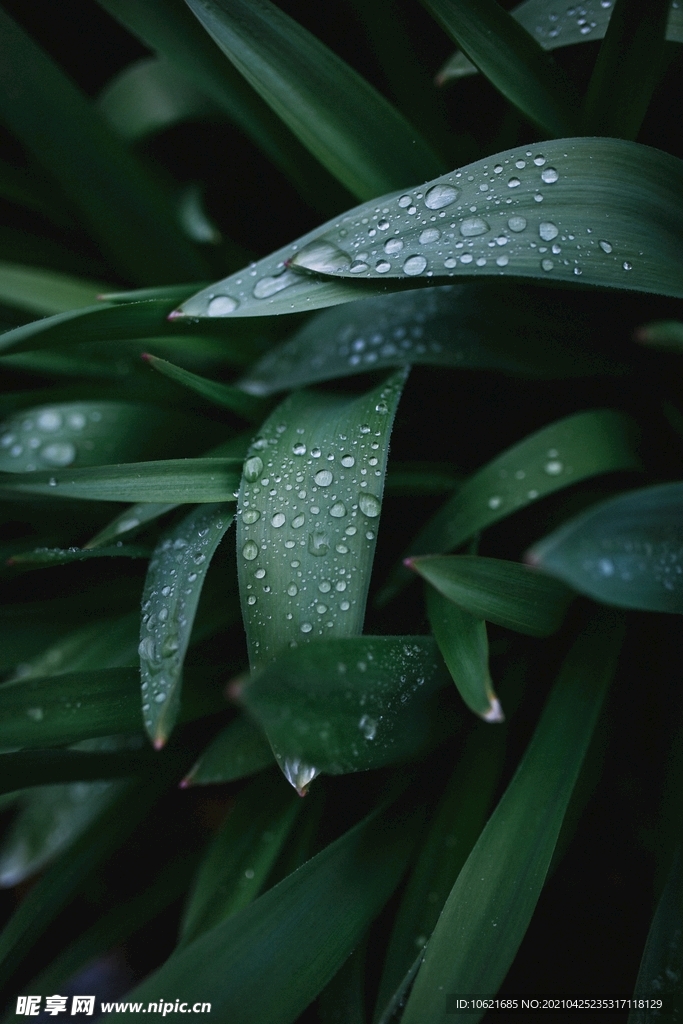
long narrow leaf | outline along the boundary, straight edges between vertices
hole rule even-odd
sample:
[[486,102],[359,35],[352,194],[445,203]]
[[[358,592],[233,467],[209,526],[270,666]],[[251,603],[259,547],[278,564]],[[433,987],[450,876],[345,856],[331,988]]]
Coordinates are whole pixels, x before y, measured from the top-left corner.
[[570,85],[561,70],[530,35],[494,0],[422,0],[423,4],[437,19],[470,59],[503,94],[546,133],[552,137],[572,135],[577,121],[577,102]]
[[168,199],[109,130],[101,116],[55,64],[4,11],[0,15],[0,69],[0,117],[63,188],[97,240],[121,271],[142,283],[158,283],[159,279],[184,280],[203,276],[206,271],[203,261],[176,225]]
[[262,420],[264,409],[264,402],[247,394],[241,389],[235,386],[216,381],[209,380],[175,365],[166,360],[144,352],[143,358],[156,370],[185,387],[189,388],[213,404],[227,409],[248,420]]
[[250,267],[211,286],[184,302],[176,315],[191,317],[244,317],[314,309],[366,296],[365,288],[392,291],[452,277],[510,276],[651,292],[683,296],[683,225],[678,197],[683,189],[683,162],[655,149],[616,139],[582,138],[549,141],[506,151],[410,189],[379,197],[318,228]]
[[0,266],[0,301],[37,315],[53,315],[73,309],[92,305],[105,286],[69,275],[35,268],[15,263],[2,262]]
[[[674,1004],[680,1001],[683,960],[681,945],[681,936],[683,928],[683,878],[681,870],[681,851],[678,847],[665,886],[660,898],[650,927],[635,986],[634,996],[647,1002],[673,996]],[[663,1017],[661,1010],[646,1007],[632,1009],[628,1018],[628,1024],[652,1024]]]
[[261,730],[246,716],[239,716],[217,735],[203,752],[195,765],[183,781],[183,786],[217,784],[233,781],[254,774],[273,763],[273,755],[269,745]]
[[512,780],[459,875],[435,929],[402,1019],[403,1024],[432,1024],[454,1020],[478,1021],[486,1011],[463,1013],[447,1005],[447,994],[494,994],[504,978],[527,929],[545,879],[562,821],[614,669],[623,632],[621,621],[612,614],[604,614],[592,622],[573,647],[561,671],[532,740]]
[[367,199],[413,180],[437,174],[441,164],[418,133],[382,96],[340,58],[268,0],[187,0],[189,7],[237,69],[319,161],[359,199]]
[[271,414],[251,448],[244,464],[238,507],[237,547],[240,594],[252,668],[263,664],[288,646],[323,637],[356,635],[361,632],[377,535],[391,428],[406,374],[400,371],[378,387],[355,400],[303,392],[294,393]]

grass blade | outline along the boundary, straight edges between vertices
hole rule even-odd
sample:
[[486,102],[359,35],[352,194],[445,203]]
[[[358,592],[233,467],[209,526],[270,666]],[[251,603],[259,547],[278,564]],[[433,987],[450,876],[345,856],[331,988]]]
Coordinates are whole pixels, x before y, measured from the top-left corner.
[[216,550],[232,522],[233,517],[228,505],[221,503],[200,506],[160,537],[149,565],[143,591],[139,649],[143,716],[145,727],[155,747],[159,749],[165,744],[174,726],[180,707],[183,665],[207,569]]
[[683,483],[673,483],[633,491],[593,506],[535,545],[526,558],[544,571],[565,581],[579,591],[603,602],[621,607],[673,613],[683,612],[683,585],[680,559],[681,541],[681,514],[683,510]]
[[488,722],[503,722],[504,715],[499,701],[494,691],[488,665],[488,640],[485,622],[455,605],[432,587],[427,587],[426,601],[430,624],[441,653],[463,701],[475,713]]
[[635,140],[645,115],[653,93],[664,71],[665,43],[667,25],[671,4],[670,0],[650,0],[646,7],[638,0],[615,0],[607,29],[592,75],[584,101],[583,118],[583,130],[586,135],[608,135]]
[[458,876],[433,934],[402,1019],[402,1024],[434,1024],[438,1021],[479,1020],[484,1013],[447,1013],[445,993],[495,993],[503,980],[526,931],[541,891],[565,812],[617,660],[623,630],[620,618],[608,613],[600,615],[578,639],[565,662],[522,762]]
[[7,497],[19,494],[32,494],[92,500],[130,502],[210,503],[235,500],[234,494],[239,482],[239,460],[224,458],[204,458],[155,461],[83,468],[60,473],[4,474],[0,477],[0,494]]
[[[264,730],[284,775],[302,796],[312,779],[319,773],[338,774],[365,770],[407,759],[428,746],[437,736],[430,697],[448,684],[445,670],[432,637],[354,637],[319,641],[287,650],[244,683],[235,687],[237,697]],[[444,705],[441,709],[439,727],[446,731],[454,729],[453,711]]]
[[195,765],[183,781],[182,786],[219,784],[234,781],[260,771],[273,763],[272,751],[261,730],[256,727],[248,717],[241,715],[220,732],[202,753]]
[[244,419],[255,421],[262,419],[265,402],[248,394],[239,387],[207,379],[153,355],[144,352],[143,358],[156,370],[180,384],[192,390],[213,404],[228,409]]
[[533,636],[547,636],[559,629],[573,594],[565,586],[522,564],[477,556],[460,555],[456,556],[424,556],[406,560],[406,565],[420,575],[446,598],[474,616]]
[[491,800],[503,766],[504,731],[480,726],[471,733],[440,801],[407,884],[398,912],[388,948],[378,995],[375,1019],[381,1014],[413,965],[416,949],[422,949],[428,942],[450,891],[485,823]]
[[243,271],[230,276],[185,301],[174,316],[201,317],[241,317],[310,310],[366,296],[364,289],[395,291],[454,277],[514,277],[660,293],[679,297],[683,296],[683,219],[679,214],[678,197],[683,189],[683,162],[658,150],[617,139],[581,138],[547,141],[535,146],[508,150],[408,190],[382,196],[314,230]]
[[237,546],[240,593],[251,666],[260,666],[292,644],[324,637],[355,635],[361,633],[376,542],[391,428],[407,373],[400,371],[372,391],[357,398],[346,399],[303,391],[288,397],[265,422],[244,463],[238,506]]
[[271,870],[292,828],[301,805],[297,798],[281,779],[271,773],[257,778],[241,792],[223,827],[212,842],[203,859],[190,895],[181,926],[179,948],[185,947],[205,932],[252,902],[264,887]]
[[432,176],[442,169],[438,160],[416,130],[375,89],[327,47],[268,0],[187,0],[190,9],[237,69],[316,158],[358,199],[367,199],[417,179]]
[[[144,1002],[158,997],[159,992],[172,990],[175,996],[190,1002],[210,1000],[213,1014],[234,1024],[287,1024],[296,1018],[336,973],[398,883],[410,853],[416,821],[395,808],[371,815],[250,905],[211,930],[171,958],[131,993],[130,998]],[[264,962],[269,964],[268,972],[263,971]]]
[[[421,531],[410,546],[411,555],[445,552],[457,548],[476,533],[537,500],[580,481],[602,473],[642,469],[637,449],[637,428],[630,418],[612,410],[594,410],[575,414],[541,429],[506,451],[476,473],[437,512]],[[409,578],[407,569],[401,568],[395,573],[379,600],[386,601],[395,593],[398,586]]]
[[152,552],[150,548],[132,545],[124,545],[119,541],[119,546],[107,547],[101,547],[94,549],[70,548],[66,549],[54,548],[38,548],[31,551],[23,551],[8,558],[6,564],[14,568],[25,569],[37,569],[57,565],[63,565],[103,557],[149,558]]
[[1,262],[0,267],[0,301],[33,314],[42,315],[51,315],[61,313],[75,308],[91,306],[106,286],[69,275],[22,265],[17,263]]
[[0,15],[1,58],[0,117],[60,185],[80,213],[89,230],[120,271],[141,283],[198,278],[206,273],[204,262],[176,225],[172,207],[165,196],[110,131],[98,113],[56,65],[4,11]]
[[424,5],[471,60],[503,95],[527,117],[552,138],[576,134],[577,102],[571,86],[561,70],[523,27],[494,0],[423,0]]
[[[613,0],[604,3],[599,0],[584,0],[580,7],[559,7],[549,0],[527,0],[510,12],[511,16],[533,36],[544,50],[551,50],[579,43],[595,41],[604,38],[613,10]],[[441,69],[436,79],[437,85],[443,85],[454,79],[477,73],[477,68],[461,52],[456,52]],[[670,6],[666,37],[670,42],[683,42],[683,10],[673,1]],[[644,72],[641,66],[639,74]]]
[[[683,877],[681,871],[681,851],[678,847],[667,880],[650,927],[633,995],[645,1000],[674,996],[674,1006],[680,998],[681,986],[680,982],[683,965],[681,954],[681,934],[683,927]],[[627,1024],[650,1024],[664,1016],[659,1009],[631,1009]]]
[[115,133],[130,144],[189,119],[201,119],[216,116],[217,107],[167,60],[152,57],[140,60],[128,66],[109,82],[98,98],[98,107]]
[[[608,371],[609,363],[586,345],[593,323],[587,324],[569,297],[554,292],[550,303],[546,295],[516,286],[489,282],[424,288],[362,299],[332,308],[310,319],[293,337],[265,353],[239,382],[239,386],[253,395],[262,396],[351,375],[409,363],[462,368],[493,369],[512,374],[535,377],[569,376]],[[548,318],[553,320],[552,340],[548,334]]]

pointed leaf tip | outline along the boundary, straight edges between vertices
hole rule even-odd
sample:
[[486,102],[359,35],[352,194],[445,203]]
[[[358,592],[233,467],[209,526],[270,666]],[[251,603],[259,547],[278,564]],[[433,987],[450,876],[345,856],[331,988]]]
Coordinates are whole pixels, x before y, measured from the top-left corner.
[[183,312],[179,310],[174,310],[167,315],[167,320],[170,321],[180,318],[184,316]]
[[167,737],[156,737],[153,742],[154,750],[160,751],[164,746],[166,742]]
[[490,701],[490,709],[482,716],[483,720],[489,723],[501,723],[505,721],[505,717],[500,703],[497,697],[492,697]]

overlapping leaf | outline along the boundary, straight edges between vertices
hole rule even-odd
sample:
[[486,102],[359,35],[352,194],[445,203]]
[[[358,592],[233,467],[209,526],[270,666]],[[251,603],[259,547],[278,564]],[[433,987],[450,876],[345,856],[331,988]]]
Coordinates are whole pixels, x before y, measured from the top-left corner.
[[146,352],[143,357],[156,370],[180,384],[191,389],[211,403],[227,409],[248,420],[257,420],[263,417],[264,403],[250,396],[238,387],[217,381],[209,380]]
[[658,903],[648,935],[635,987],[634,996],[641,999],[645,1005],[631,1009],[627,1024],[650,1024],[663,1016],[661,1010],[647,1005],[650,1000],[673,999],[674,1005],[680,1000],[683,963],[681,940],[683,921],[683,879],[681,875],[681,851],[678,847],[665,886]]
[[246,716],[239,716],[220,732],[203,752],[199,759],[183,782],[183,786],[215,784],[229,782],[258,772],[273,763],[273,754],[261,730]]
[[252,668],[263,664],[288,646],[324,637],[353,635],[361,632],[380,515],[385,471],[392,423],[406,374],[400,371],[372,391],[354,400],[307,392],[294,393],[266,420],[244,463],[238,506],[237,546],[240,594]]
[[678,200],[683,184],[683,162],[663,152],[616,139],[578,137],[508,150],[404,191],[381,196],[314,230],[255,264],[202,291],[184,302],[179,311],[186,317],[243,317],[320,308],[367,295],[361,287],[392,291],[441,278],[507,276],[652,292],[681,297],[683,220]]
[[70,275],[35,268],[15,263],[2,262],[0,266],[0,301],[33,314],[44,315],[58,314],[75,308],[91,306],[96,300],[98,294],[104,290],[106,286]]

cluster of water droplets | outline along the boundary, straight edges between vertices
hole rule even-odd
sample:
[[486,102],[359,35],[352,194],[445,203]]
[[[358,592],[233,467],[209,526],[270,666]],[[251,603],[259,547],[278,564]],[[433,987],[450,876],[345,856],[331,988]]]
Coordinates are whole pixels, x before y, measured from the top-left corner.
[[628,272],[633,266],[613,239],[603,237],[598,227],[575,226],[570,203],[562,217],[544,215],[543,203],[550,190],[561,191],[563,163],[570,153],[557,150],[551,158],[542,149],[512,151],[453,173],[444,180],[420,190],[391,197],[370,210],[367,205],[345,216],[338,227],[304,246],[291,258],[290,265],[325,274],[413,278],[483,272],[504,273],[507,268],[521,273],[539,270],[580,276],[588,262],[607,261]]
[[683,595],[683,544],[680,537],[661,538],[650,540],[617,534],[601,537],[599,543],[588,542],[584,545],[588,553],[581,560],[582,569],[592,579],[599,582],[612,581],[619,584],[633,583],[635,587],[642,586],[643,582],[654,582],[667,591]]
[[102,412],[87,405],[81,406],[75,404],[68,406],[50,406],[38,407],[13,417],[0,426],[0,468],[7,471],[28,472],[44,469],[67,467],[76,461],[79,449],[91,452],[95,443],[92,435],[94,426],[99,426],[102,420]]
[[537,499],[561,486],[566,486],[575,471],[571,461],[563,456],[559,446],[548,448],[537,454],[509,459],[505,459],[503,464],[491,471],[483,470],[483,500],[485,504],[482,514],[484,519],[495,519]]
[[286,637],[292,647],[302,640],[353,633],[359,629],[377,532],[391,420],[404,378],[402,374],[369,396],[366,422],[356,423],[357,402],[351,403],[348,429],[338,425],[345,419],[332,412],[331,419],[339,429],[327,432],[318,419],[315,429],[298,424],[295,412],[290,425],[276,414],[266,424],[261,435],[254,443],[244,464],[239,510],[238,555],[241,594],[254,662],[275,655]]
[[[564,5],[550,5],[533,1],[522,4],[515,14],[516,19],[535,37],[543,48],[548,49],[574,44],[589,39],[603,39],[614,8],[614,0],[584,0],[580,3]],[[672,0],[667,39],[680,41],[682,37],[683,21],[680,0]]]
[[146,727],[152,732],[160,712],[169,701],[177,701],[183,662],[206,572],[214,552],[231,523],[231,514],[222,506],[207,505],[199,507],[159,542],[150,561],[143,598],[139,648],[142,682],[143,716]]

